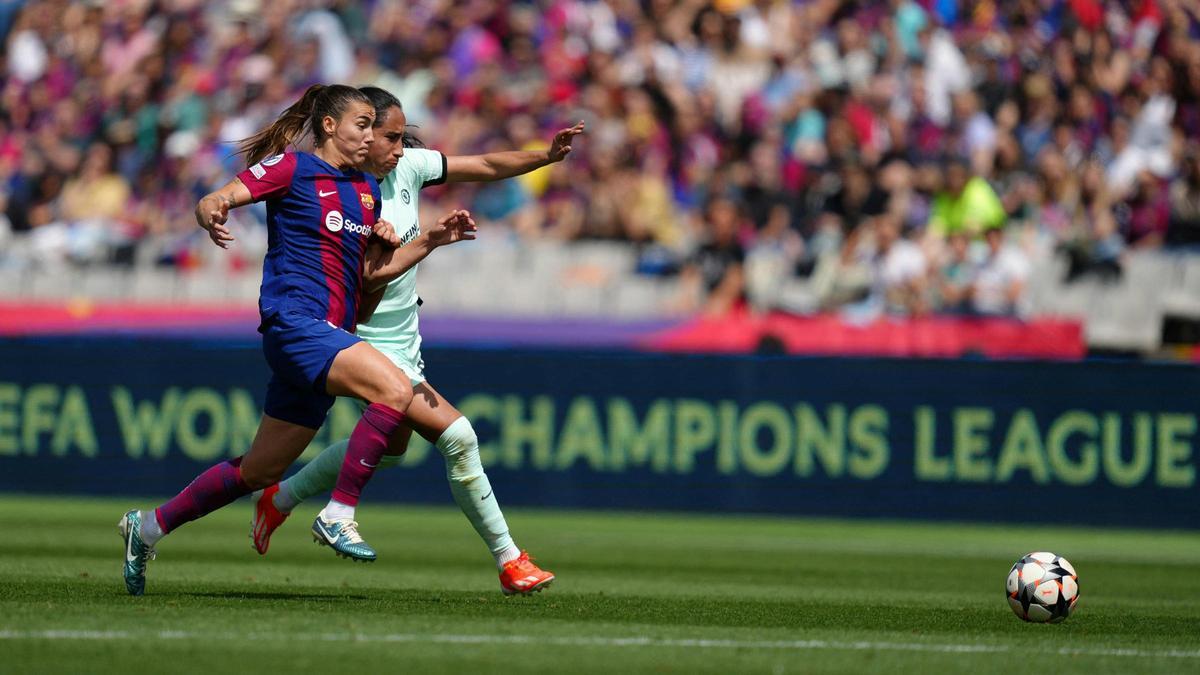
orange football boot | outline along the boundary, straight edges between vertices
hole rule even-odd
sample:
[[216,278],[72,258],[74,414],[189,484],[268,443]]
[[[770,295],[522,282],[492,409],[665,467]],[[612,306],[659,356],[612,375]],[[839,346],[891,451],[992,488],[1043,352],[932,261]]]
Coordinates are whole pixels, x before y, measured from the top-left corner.
[[533,563],[526,551],[522,551],[519,557],[504,564],[499,576],[502,590],[505,595],[530,595],[549,587],[555,579],[554,573],[543,570]]
[[256,492],[254,496],[255,510],[251,533],[254,548],[261,555],[266,555],[272,534],[291,514],[279,511],[273,503],[273,497],[279,490],[279,484],[274,484],[260,491]]

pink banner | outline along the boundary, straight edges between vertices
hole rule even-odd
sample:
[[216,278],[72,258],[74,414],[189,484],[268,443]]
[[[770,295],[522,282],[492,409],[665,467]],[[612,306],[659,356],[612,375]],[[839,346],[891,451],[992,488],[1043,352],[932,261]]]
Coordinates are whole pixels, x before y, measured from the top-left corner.
[[29,335],[51,335],[138,331],[151,328],[157,331],[175,332],[194,329],[206,331],[226,329],[251,333],[258,324],[258,312],[255,306],[147,304],[116,303],[100,304],[85,300],[63,303],[0,302],[0,335],[12,336]]
[[1079,359],[1086,354],[1082,323],[1076,321],[1045,319],[1026,321],[1003,318],[936,317],[883,319],[864,325],[851,324],[834,315],[804,317],[781,314],[757,316],[743,313],[721,318],[702,318],[656,333],[645,340],[641,346],[655,351],[741,353],[782,349],[788,354],[918,357],[957,357],[974,354],[996,357]]

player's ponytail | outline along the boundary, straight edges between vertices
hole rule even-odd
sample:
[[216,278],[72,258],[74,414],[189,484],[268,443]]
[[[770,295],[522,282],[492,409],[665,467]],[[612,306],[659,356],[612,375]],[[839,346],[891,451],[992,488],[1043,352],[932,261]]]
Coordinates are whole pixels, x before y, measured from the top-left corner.
[[253,165],[266,158],[281,153],[303,134],[315,107],[316,101],[326,86],[320,84],[316,84],[309,87],[298,101],[289,107],[268,127],[239,143],[239,153],[246,155],[247,165]]
[[402,141],[402,147],[407,148],[425,148],[426,146],[423,141],[407,130],[403,132]]
[[298,101],[283,112],[270,126],[239,143],[239,153],[246,156],[247,164],[252,165],[268,157],[281,153],[303,136],[306,131],[311,132],[318,146],[326,136],[321,122],[327,115],[338,119],[352,102],[372,103],[365,94],[347,85],[323,85],[317,84],[309,87]]

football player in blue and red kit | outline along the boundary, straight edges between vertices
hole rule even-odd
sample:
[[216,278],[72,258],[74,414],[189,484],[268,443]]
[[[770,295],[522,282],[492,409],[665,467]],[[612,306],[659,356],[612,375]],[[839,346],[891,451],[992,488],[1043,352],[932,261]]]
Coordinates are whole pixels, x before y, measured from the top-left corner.
[[[118,525],[125,544],[124,577],[129,594],[144,593],[146,563],[153,558],[157,541],[181,525],[204,516],[257,489],[275,484],[315,436],[336,396],[353,396],[369,403],[353,432],[331,504],[318,517],[313,530],[340,554],[360,560],[374,560],[374,553],[358,534],[355,521],[336,512],[339,504],[353,508],[396,429],[402,424],[413,393],[409,378],[386,357],[354,334],[368,246],[392,250],[401,243],[391,226],[380,220],[381,194],[375,178],[360,171],[373,138],[374,106],[362,92],[346,85],[312,86],[270,126],[241,144],[250,166],[225,186],[199,200],[195,216],[215,244],[224,248],[234,239],[226,223],[229,209],[266,200],[269,236],[259,303],[264,354],[271,369],[262,421],[247,454],[218,464],[196,477],[182,492],[152,511],[129,510]],[[306,132],[312,134],[315,152],[283,152]],[[456,211],[444,220],[469,221],[468,213]]]
[[[413,431],[428,440],[443,455],[451,494],[494,557],[503,593],[526,595],[548,588],[556,576],[538,566],[514,541],[492,485],[480,459],[478,438],[469,419],[425,379],[415,266],[404,268],[389,264],[381,267],[379,278],[385,285],[376,291],[371,284],[364,289],[364,305],[377,300],[371,316],[359,322],[358,334],[388,357],[408,375],[416,392],[404,426],[391,440],[388,452],[382,457],[380,468],[399,465]],[[359,88],[370,97],[376,107],[375,137],[362,168],[379,178],[383,200],[382,216],[396,225],[405,243],[395,254],[415,248],[426,253],[473,234],[443,227],[440,222],[432,228],[419,222],[421,189],[443,183],[502,180],[562,161],[572,152],[572,140],[584,131],[583,122],[558,132],[544,151],[503,151],[471,156],[446,156],[436,151],[413,146],[401,101],[385,90],[370,86]],[[286,481],[255,494],[251,536],[258,553],[266,554],[273,531],[281,525],[301,501],[332,489],[343,463],[348,441],[338,440]]]

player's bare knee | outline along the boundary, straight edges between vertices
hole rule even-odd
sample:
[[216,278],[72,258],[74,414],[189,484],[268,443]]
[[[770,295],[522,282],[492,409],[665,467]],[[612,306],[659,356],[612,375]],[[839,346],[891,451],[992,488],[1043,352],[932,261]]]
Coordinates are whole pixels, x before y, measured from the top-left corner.
[[406,411],[413,399],[413,393],[410,382],[398,382],[388,390],[387,399],[384,403],[395,410],[402,411]]
[[388,374],[382,382],[375,401],[401,412],[406,411],[413,398],[413,390],[410,380],[401,371],[393,374]]

